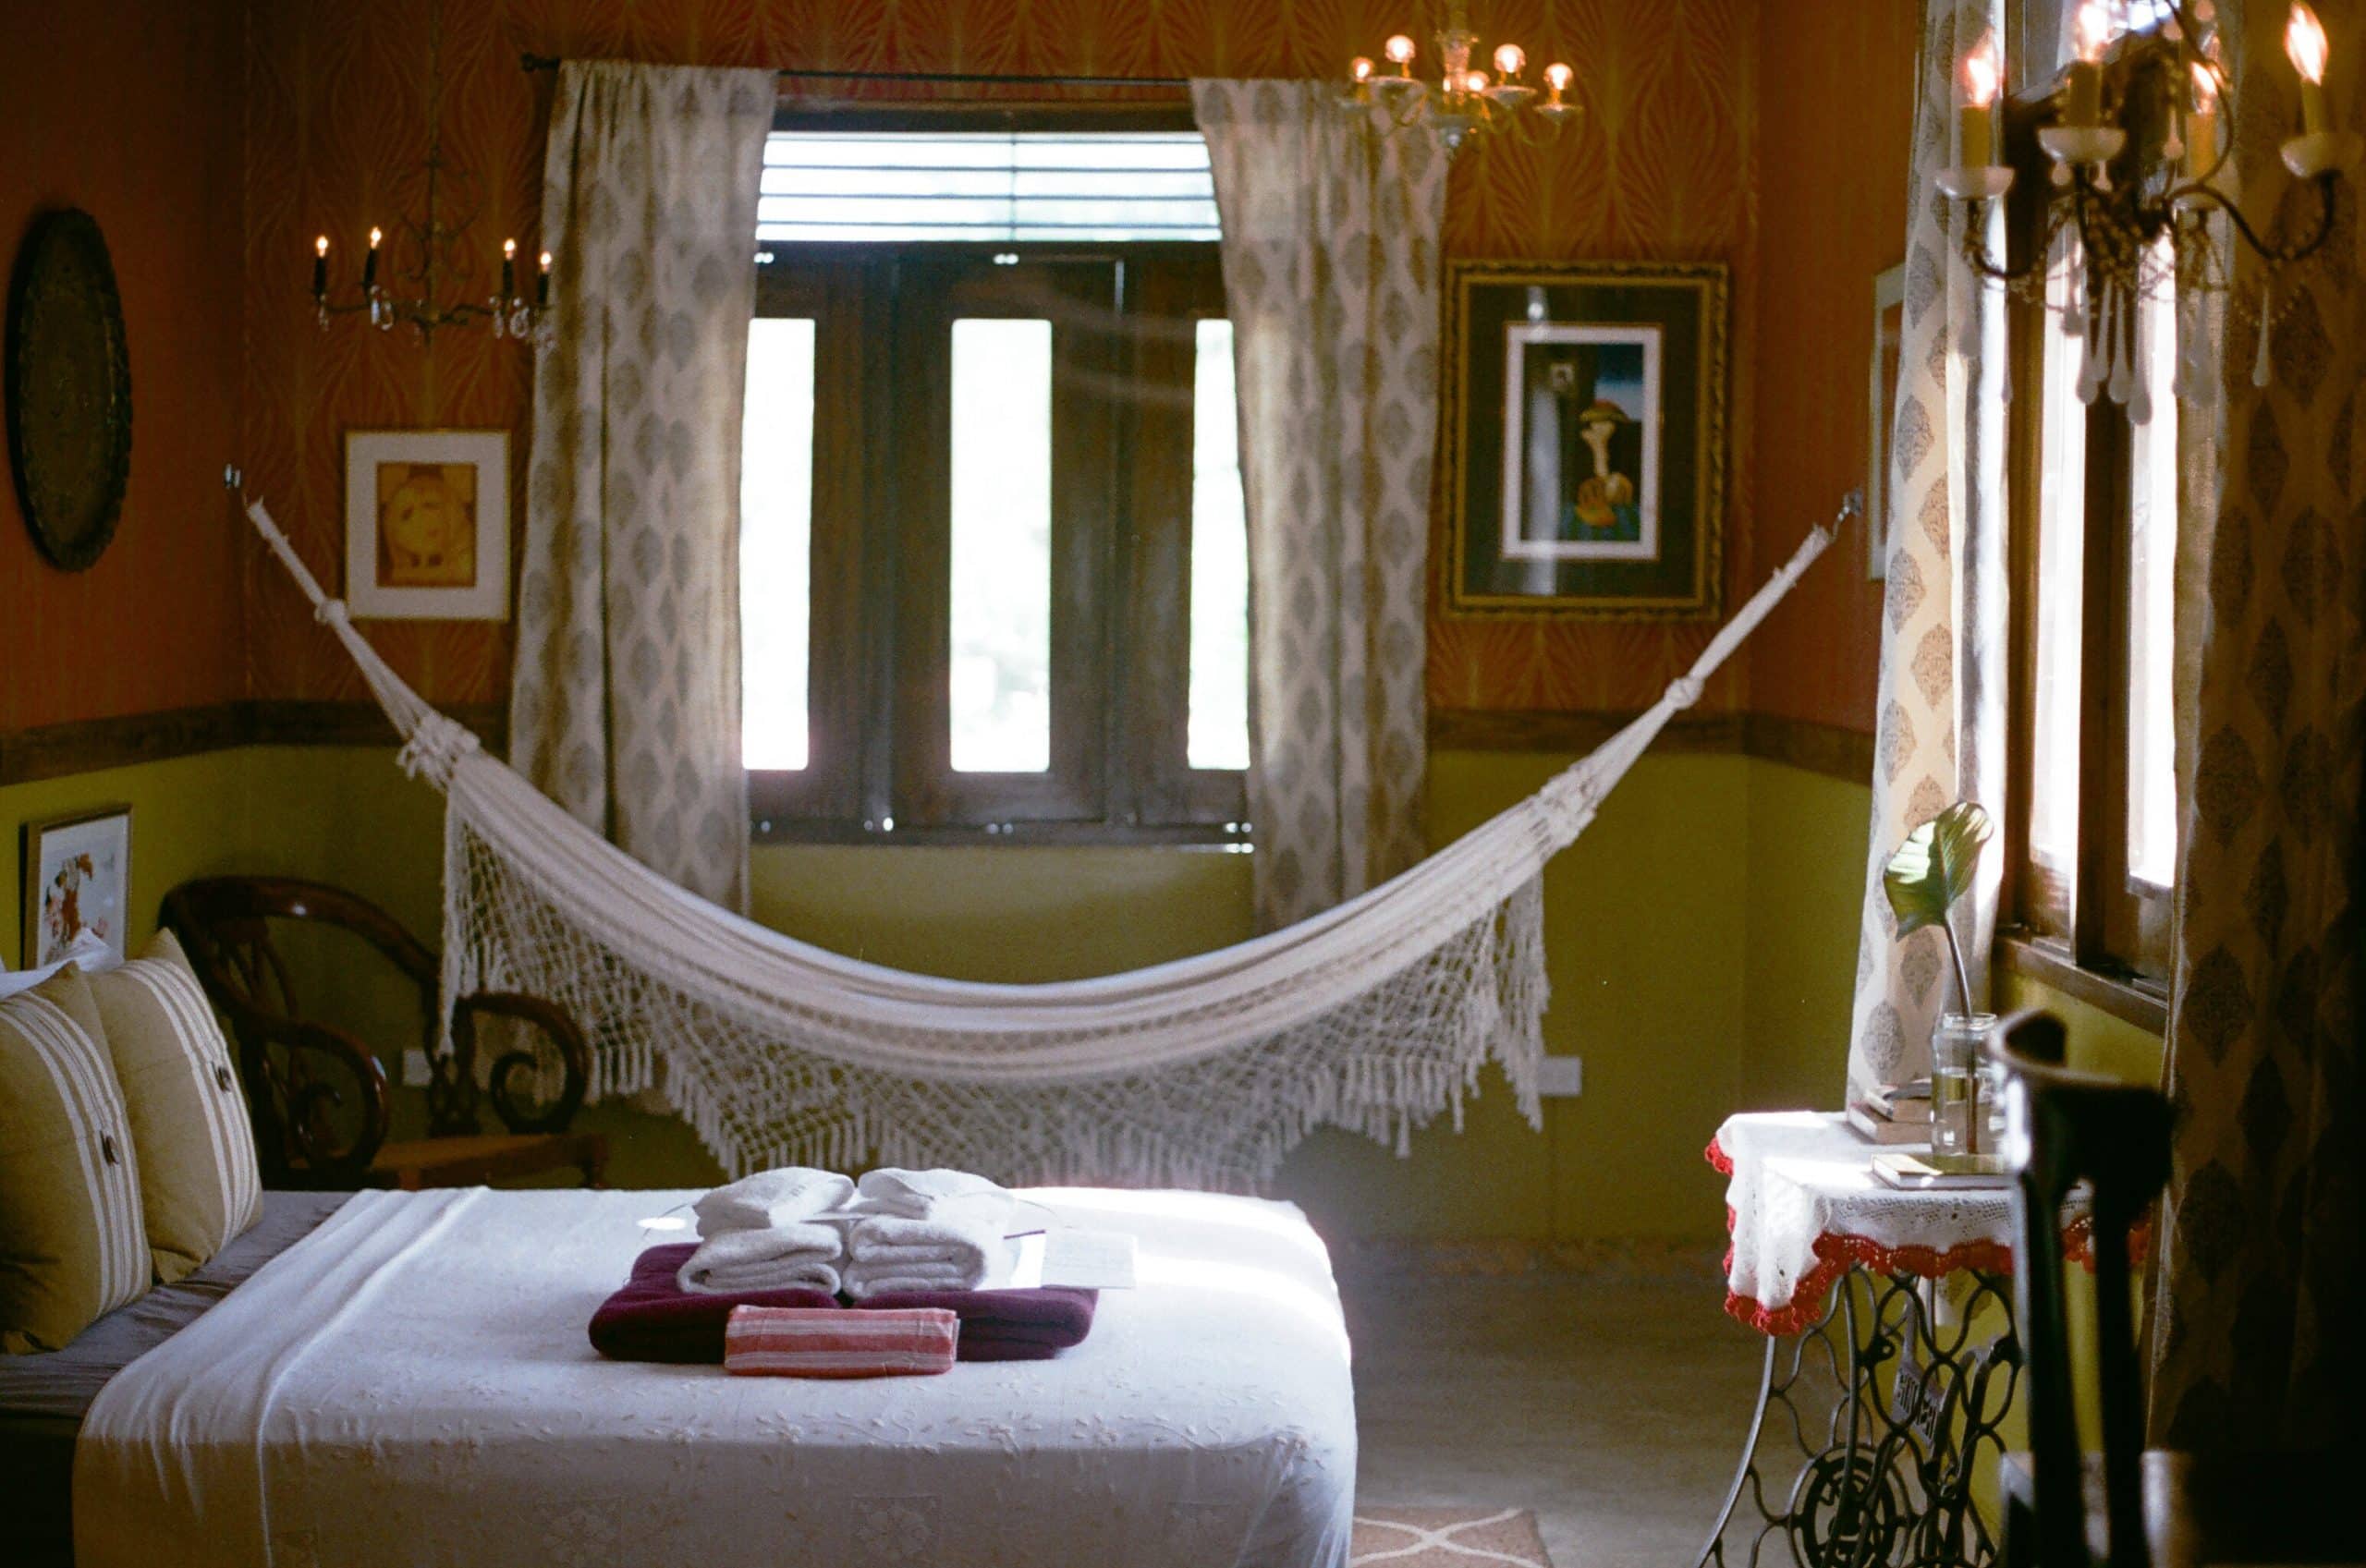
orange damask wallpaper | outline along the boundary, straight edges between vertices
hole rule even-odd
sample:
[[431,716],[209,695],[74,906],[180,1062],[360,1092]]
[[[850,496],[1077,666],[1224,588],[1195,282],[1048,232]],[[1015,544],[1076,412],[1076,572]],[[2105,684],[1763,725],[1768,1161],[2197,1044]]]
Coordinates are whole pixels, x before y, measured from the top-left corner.
[[135,404],[130,474],[115,541],[93,567],[61,573],[37,553],[10,484],[0,480],[0,730],[220,703],[240,696],[238,547],[218,475],[238,448],[240,145],[237,0],[155,7],[128,0],[89,0],[0,27],[0,248],[14,258],[36,213],[63,205],[89,210],[106,234],[123,304]]
[[[335,236],[348,266],[368,225],[419,204],[429,0],[323,7],[302,0],[252,0],[249,19],[244,404],[249,478],[319,566],[339,560],[341,432],[352,426],[509,425],[522,433],[529,405],[526,357],[479,331],[438,335],[430,348],[342,323],[325,335],[314,328],[303,292],[314,233]],[[445,3],[445,158],[477,178],[479,256],[513,232],[532,250],[548,79],[519,72],[518,52],[782,66],[1164,75],[1328,74],[1419,16],[1412,0],[513,0]],[[1757,289],[1758,0],[1483,0],[1473,8],[1482,31],[1577,64],[1588,116],[1578,132],[1543,150],[1488,147],[1466,152],[1455,171],[1447,221],[1449,253],[1494,257],[1717,259],[1735,269],[1728,591],[1754,580],[1763,552],[1753,549]],[[1705,627],[1481,623],[1433,619],[1429,687],[1437,707],[1616,709],[1640,707],[1706,640]],[[352,673],[254,551],[245,553],[252,694],[271,698],[358,698]],[[372,634],[403,672],[442,702],[497,701],[506,693],[506,629],[481,624],[377,624]],[[1731,671],[1706,702],[1741,707],[1745,670]]]

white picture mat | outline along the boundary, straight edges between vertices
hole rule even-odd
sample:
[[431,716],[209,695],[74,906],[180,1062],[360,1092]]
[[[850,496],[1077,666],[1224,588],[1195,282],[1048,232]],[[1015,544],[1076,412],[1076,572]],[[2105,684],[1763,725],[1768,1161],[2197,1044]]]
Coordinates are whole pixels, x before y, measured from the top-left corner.
[[[1663,424],[1663,328],[1647,324],[1592,325],[1531,322],[1506,326],[1502,553],[1506,559],[1562,561],[1657,560],[1660,549],[1660,480]],[[1539,540],[1527,537],[1524,461],[1527,450],[1527,400],[1524,395],[1526,349],[1531,345],[1558,344],[1641,347],[1643,355],[1643,410],[1639,415],[1643,448],[1637,498],[1640,519],[1639,538],[1631,541]]]
[[[387,619],[507,620],[509,568],[508,436],[507,431],[352,431],[347,437],[347,495],[346,601],[354,617]],[[476,517],[476,582],[466,588],[380,587],[376,579],[379,512],[376,481],[380,464],[470,464],[477,471]]]

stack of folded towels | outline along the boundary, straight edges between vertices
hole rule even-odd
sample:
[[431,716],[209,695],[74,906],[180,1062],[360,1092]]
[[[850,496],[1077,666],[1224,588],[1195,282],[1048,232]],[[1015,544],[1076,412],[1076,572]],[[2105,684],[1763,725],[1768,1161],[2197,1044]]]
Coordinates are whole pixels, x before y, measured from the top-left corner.
[[860,1216],[851,1230],[842,1289],[858,1302],[885,1294],[921,1291],[973,1291],[1007,1278],[1009,1259],[1006,1237],[1013,1200],[1006,1190],[982,1177],[953,1170],[912,1171],[884,1167],[861,1177],[853,1209]]
[[[840,1174],[804,1167],[761,1173],[709,1193],[694,1206],[701,1242],[652,1246],[636,1258],[629,1280],[594,1312],[589,1336],[598,1352],[614,1359],[728,1365],[726,1341],[737,1332],[741,1354],[736,1369],[807,1376],[869,1376],[939,1369],[945,1312],[956,1319],[958,1360],[1046,1360],[1084,1340],[1092,1326],[1098,1293],[1061,1288],[1006,1289],[1012,1256],[1006,1237],[1015,1199],[983,1177],[952,1170],[877,1169],[856,1183]],[[841,1295],[881,1324],[838,1323]],[[918,1337],[884,1348],[879,1336],[904,1329]]]
[[680,1267],[677,1282],[685,1292],[716,1295],[802,1288],[835,1295],[842,1287],[841,1268],[847,1257],[848,1233],[857,1220],[846,1208],[857,1188],[844,1174],[807,1168],[792,1167],[761,1173],[708,1193],[693,1206],[701,1244]]

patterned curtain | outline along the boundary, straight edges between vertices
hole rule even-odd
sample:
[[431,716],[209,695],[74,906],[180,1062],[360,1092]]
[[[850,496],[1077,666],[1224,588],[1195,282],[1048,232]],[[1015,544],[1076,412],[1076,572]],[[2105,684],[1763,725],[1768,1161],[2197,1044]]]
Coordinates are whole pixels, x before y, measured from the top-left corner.
[[775,105],[771,72],[569,61],[559,73],[546,155],[542,233],[555,255],[555,333],[537,354],[528,513],[511,706],[512,761],[554,799],[640,859],[704,898],[743,907],[747,886],[748,823],[741,758],[738,560],[740,439],[747,337],[753,307],[755,210],[762,146]]
[[[1920,67],[1899,379],[1890,446],[1888,554],[1871,829],[1848,1073],[1848,1096],[1928,1070],[1930,1035],[1954,988],[1941,932],[1927,930],[1900,942],[1881,882],[1881,867],[1909,832],[1960,797],[1980,801],[2002,828],[2007,665],[2004,489],[2005,336],[2002,293],[1982,284],[1960,256],[1965,207],[1937,191],[1933,176],[1954,162],[1955,72],[1962,52],[1987,29],[2004,32],[1997,0],[1926,0]],[[2002,851],[1990,850],[1971,910],[1957,918],[1975,987],[1983,983]]]
[[1195,81],[1194,104],[1213,164],[1227,310],[1233,323],[1250,562],[1251,760],[1247,802],[1256,835],[1253,895],[1260,926],[1270,930],[1322,910],[1396,873],[1422,855],[1426,558],[1437,407],[1440,250],[1447,157],[1427,131],[1384,135],[1339,110],[1335,88],[1311,81]]
[[[2189,519],[2180,547],[2179,637],[2198,650],[2198,687],[2180,694],[2182,860],[2166,1081],[2177,1112],[2171,1180],[2156,1248],[2152,1352],[2152,1440],[2179,1449],[2321,1445],[2352,1433],[2366,1390],[2366,1351],[2358,1319],[2366,1292],[2366,1113],[2358,1009],[2366,870],[2359,812],[2366,771],[2366,289],[2353,184],[2327,254],[2278,280],[2266,340],[2267,385],[2254,384],[2262,270],[2239,251],[2214,407],[2189,410],[2219,456],[2214,513]],[[2233,171],[2255,220],[2274,217],[2287,236],[2313,227],[2318,199],[2277,165],[2277,141],[2291,131],[2292,76],[2280,46],[2284,5],[2220,3],[2242,127]],[[2336,62],[2351,61],[2336,118],[2351,128],[2366,123],[2365,33],[2355,7],[2325,7]]]

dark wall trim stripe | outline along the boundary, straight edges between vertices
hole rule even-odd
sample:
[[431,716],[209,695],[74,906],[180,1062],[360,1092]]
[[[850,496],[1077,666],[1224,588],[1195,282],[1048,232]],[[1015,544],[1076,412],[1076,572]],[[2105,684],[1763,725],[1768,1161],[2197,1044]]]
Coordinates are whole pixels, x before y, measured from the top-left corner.
[[[368,702],[245,700],[152,713],[64,723],[0,734],[0,787],[256,745],[389,746],[395,743],[395,732],[375,705]],[[500,704],[471,704],[446,711],[496,750],[506,748],[506,709]]]
[[[1766,713],[1709,713],[1688,711],[1676,714],[1654,745],[1658,750],[1701,754],[1742,754],[1856,784],[1869,784],[1872,772],[1873,736],[1840,727]],[[1427,733],[1432,750],[1486,750],[1585,754],[1598,747],[1636,716],[1634,712],[1441,710],[1431,712]]]
[[[71,722],[0,734],[0,786],[255,745],[386,746],[396,737],[375,705],[358,701],[247,700],[154,713]],[[1744,754],[1853,783],[1871,780],[1872,736],[1839,727],[1764,713],[1692,713],[1677,714],[1656,743],[1661,750],[1696,754]],[[1440,710],[1429,715],[1429,741],[1433,749],[1584,754],[1595,748],[1633,718],[1633,713],[1527,710]],[[498,752],[506,750],[506,705],[483,702],[445,710]]]

